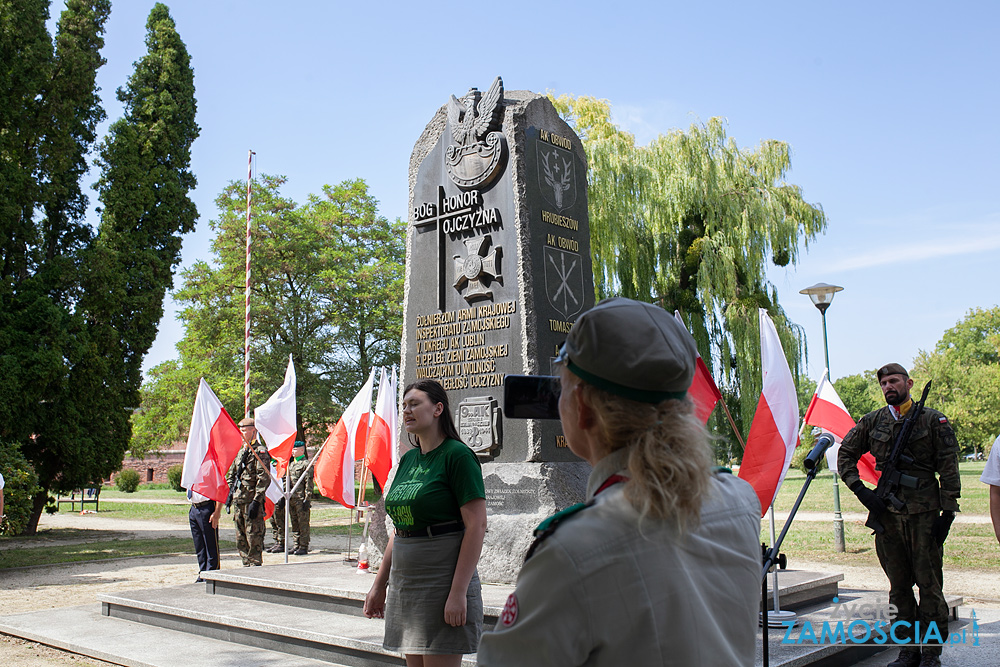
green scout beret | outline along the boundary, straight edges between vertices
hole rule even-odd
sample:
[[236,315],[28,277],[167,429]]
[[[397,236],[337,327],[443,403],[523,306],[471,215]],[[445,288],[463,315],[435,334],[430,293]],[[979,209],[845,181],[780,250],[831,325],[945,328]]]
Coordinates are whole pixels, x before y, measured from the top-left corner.
[[570,371],[585,381],[610,393],[637,401],[656,404],[664,400],[683,398],[691,385],[696,366],[697,350],[693,338],[673,315],[654,305],[619,297],[604,300],[582,315],[574,324],[557,358],[558,363],[566,363]]

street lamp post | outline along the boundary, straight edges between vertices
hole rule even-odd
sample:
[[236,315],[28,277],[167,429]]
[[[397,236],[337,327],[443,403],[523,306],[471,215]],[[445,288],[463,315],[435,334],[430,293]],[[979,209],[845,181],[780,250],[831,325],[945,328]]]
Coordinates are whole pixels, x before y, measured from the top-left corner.
[[[823,325],[825,364],[827,375],[831,383],[830,371],[826,317],[825,313],[831,304],[835,293],[842,291],[843,287],[821,283],[801,290],[800,294],[808,295],[813,303],[821,313]],[[845,543],[843,521],[841,510],[838,474],[833,474],[834,522],[834,538],[836,551],[845,553]]]

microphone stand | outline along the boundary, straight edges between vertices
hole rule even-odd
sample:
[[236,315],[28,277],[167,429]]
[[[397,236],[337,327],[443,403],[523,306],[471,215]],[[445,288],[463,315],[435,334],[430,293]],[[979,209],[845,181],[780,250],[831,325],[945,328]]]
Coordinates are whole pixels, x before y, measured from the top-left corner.
[[781,531],[779,536],[772,547],[768,550],[762,543],[763,555],[761,614],[763,667],[769,667],[768,636],[767,585],[767,574],[776,563],[780,569],[785,569],[787,563],[785,555],[779,553],[780,547],[811,483],[818,473],[818,463],[826,451],[834,442],[833,437],[827,433],[822,433],[810,453],[803,462],[803,466],[807,469],[806,480]]

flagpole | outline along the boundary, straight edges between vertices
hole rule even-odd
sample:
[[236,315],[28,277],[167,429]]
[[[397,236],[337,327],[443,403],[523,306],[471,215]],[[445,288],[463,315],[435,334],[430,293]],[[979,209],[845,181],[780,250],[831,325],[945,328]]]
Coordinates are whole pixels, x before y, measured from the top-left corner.
[[[716,389],[719,396],[719,400],[728,419],[730,425],[741,447],[741,450],[745,450],[745,443],[737,427],[729,409],[721,393],[718,389],[716,384]],[[688,326],[684,323],[683,316],[678,309],[675,309],[674,314],[685,328]],[[663,307],[662,300],[662,297],[660,306]]]
[[251,195],[252,161],[254,152],[248,149],[247,203],[246,210],[246,245],[245,272],[245,305],[244,378],[244,406],[245,418],[250,418],[250,295],[251,273],[251,212],[252,200]]
[[731,427],[742,449],[745,450],[745,443],[738,429],[727,405],[723,397],[720,397],[720,402],[727,417]]
[[290,518],[290,493],[288,489],[289,477],[289,471],[290,465],[286,465],[285,473],[283,477],[284,485],[284,499],[285,503],[284,518],[284,550],[285,564],[288,563],[289,550]]

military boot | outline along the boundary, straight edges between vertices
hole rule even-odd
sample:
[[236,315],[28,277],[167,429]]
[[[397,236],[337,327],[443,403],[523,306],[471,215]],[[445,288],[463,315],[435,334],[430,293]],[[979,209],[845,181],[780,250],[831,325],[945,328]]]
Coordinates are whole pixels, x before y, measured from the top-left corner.
[[269,553],[283,553],[285,549],[284,543],[276,543],[270,547],[265,550]]
[[924,653],[918,667],[940,667],[941,665],[940,659],[938,655],[934,654],[930,654]]
[[920,667],[921,663],[921,655],[918,650],[908,649],[901,649],[896,659],[887,665],[887,667]]

